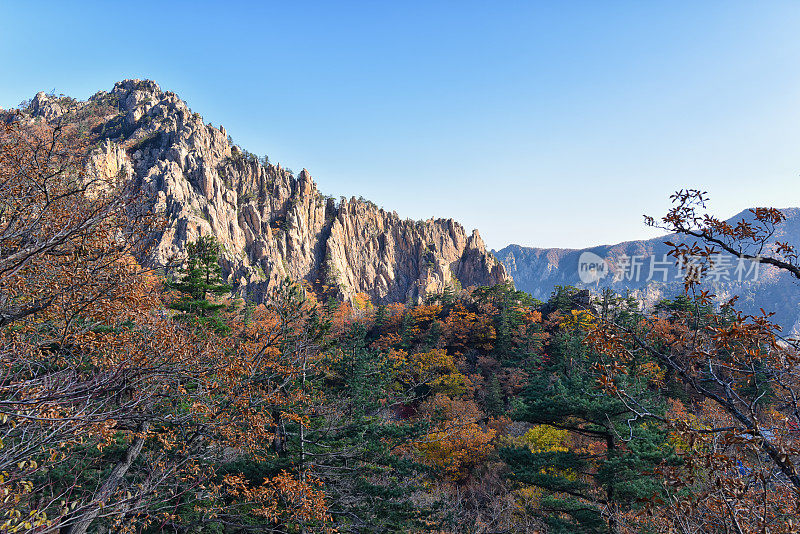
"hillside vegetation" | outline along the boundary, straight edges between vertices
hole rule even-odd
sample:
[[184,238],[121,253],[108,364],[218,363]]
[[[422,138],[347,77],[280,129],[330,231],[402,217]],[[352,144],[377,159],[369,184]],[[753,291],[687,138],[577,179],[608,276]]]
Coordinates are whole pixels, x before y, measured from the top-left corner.
[[[171,213],[153,209],[146,181],[97,170],[91,114],[82,120],[6,122],[0,132],[0,496],[0,532],[177,532],[186,533],[311,532],[796,533],[800,486],[798,350],[795,341],[784,339],[767,314],[744,315],[732,299],[719,310],[695,279],[685,280],[685,293],[643,314],[635,301],[606,291],[598,298],[572,287],[558,286],[544,303],[504,282],[480,286],[441,285],[404,302],[386,302],[362,291],[343,297],[306,279],[281,278],[256,294],[236,293],[224,265],[223,240],[208,233],[190,238],[170,271],[147,262],[172,223]],[[675,208],[657,224],[709,246],[683,241],[668,245],[673,258],[696,257],[705,270],[712,267],[715,248],[737,252],[757,240],[772,243],[770,229],[785,220],[780,210],[754,210],[752,223],[733,226],[704,213],[705,196],[686,190],[674,196]],[[798,278],[794,248],[773,242],[773,256],[754,258]]]

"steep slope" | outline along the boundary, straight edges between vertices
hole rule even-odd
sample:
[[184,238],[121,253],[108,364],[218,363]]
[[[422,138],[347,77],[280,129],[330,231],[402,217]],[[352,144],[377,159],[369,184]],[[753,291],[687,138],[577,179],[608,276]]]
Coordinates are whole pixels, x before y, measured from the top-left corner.
[[153,81],[127,80],[116,83],[111,92],[100,91],[85,102],[38,93],[24,109],[30,119],[70,120],[91,115],[98,123],[94,130],[100,140],[89,164],[91,171],[111,175],[122,174],[141,185],[156,211],[167,216],[167,229],[158,236],[154,254],[145,261],[161,266],[184,256],[186,243],[206,234],[214,234],[223,246],[223,274],[238,292],[258,300],[281,279],[308,280],[316,289],[328,285],[340,298],[351,298],[358,293],[366,293],[377,302],[414,300],[458,282],[465,286],[492,284],[510,279],[502,266],[489,254],[476,230],[468,236],[463,227],[452,220],[409,221],[363,200],[343,199],[339,203],[321,194],[306,169],[297,175],[235,147],[224,128],[208,124],[173,92],[164,91]]
[[[583,249],[557,249],[535,248],[510,245],[494,253],[514,278],[517,288],[528,292],[538,299],[546,299],[557,285],[570,285],[595,291],[608,287],[621,294],[630,293],[648,306],[662,299],[673,297],[683,291],[680,274],[672,259],[664,257],[669,249],[663,241],[686,242],[685,238],[671,235],[656,239],[626,242]],[[740,307],[751,313],[758,313],[760,308],[777,313],[775,319],[787,332],[800,333],[800,283],[788,274],[767,266],[760,266],[756,274],[743,272],[741,277],[736,273],[737,259],[728,256],[728,276],[708,277],[703,281],[703,289],[709,289],[721,299],[726,299],[738,294]],[[607,261],[613,272],[604,278],[588,283],[581,281],[579,266],[582,254],[590,252]],[[786,241],[800,246],[800,208],[783,209],[787,219],[778,228],[771,241]],[[638,277],[630,263],[623,269],[619,268],[626,260],[640,257]],[[750,212],[745,211],[728,220],[732,222],[751,218]],[[651,274],[651,264],[657,268]]]

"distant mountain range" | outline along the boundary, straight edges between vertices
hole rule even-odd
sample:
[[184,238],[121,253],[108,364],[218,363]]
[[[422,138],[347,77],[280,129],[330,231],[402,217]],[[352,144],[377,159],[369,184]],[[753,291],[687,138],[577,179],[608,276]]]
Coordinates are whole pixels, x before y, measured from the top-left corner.
[[[631,294],[647,306],[666,298],[671,298],[683,292],[682,276],[672,257],[664,258],[669,249],[664,241],[692,242],[686,238],[671,235],[648,240],[632,241],[583,249],[537,248],[510,245],[498,251],[492,251],[515,281],[516,287],[541,300],[546,300],[557,285],[567,285],[599,291],[606,286],[621,294]],[[704,278],[701,288],[711,290],[720,300],[739,295],[738,307],[749,313],[757,313],[760,308],[775,313],[774,320],[792,335],[800,334],[800,282],[784,272],[762,265],[752,272],[750,262],[739,263],[738,258],[726,256],[715,273]],[[800,208],[782,209],[787,218],[778,228],[771,241],[785,241],[800,245]],[[593,258],[605,260],[609,270],[607,276],[593,281],[586,263]],[[750,218],[750,211],[745,211],[728,220],[732,222]],[[582,264],[584,271],[583,281],[579,270]]]

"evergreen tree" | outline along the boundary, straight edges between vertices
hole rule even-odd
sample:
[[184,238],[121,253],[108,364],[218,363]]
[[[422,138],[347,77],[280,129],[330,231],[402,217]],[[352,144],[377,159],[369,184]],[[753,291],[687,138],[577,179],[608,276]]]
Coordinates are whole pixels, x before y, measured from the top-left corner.
[[181,293],[181,297],[169,306],[183,313],[184,318],[196,325],[207,327],[220,333],[228,332],[229,328],[220,317],[220,312],[227,306],[209,300],[210,296],[217,297],[230,293],[232,288],[222,280],[219,262],[219,244],[213,236],[201,236],[198,240],[187,244],[187,260],[177,279],[166,283],[167,287],[176,290]]
[[[543,515],[552,532],[579,532],[594,533],[619,532],[617,514],[630,509],[662,492],[660,481],[652,473],[659,463],[675,461],[675,455],[664,431],[653,422],[636,417],[619,397],[609,395],[598,388],[596,365],[603,363],[600,356],[590,351],[583,342],[584,333],[579,325],[560,326],[553,333],[545,354],[539,357],[526,389],[517,404],[513,418],[537,425],[544,425],[567,431],[572,443],[563,449],[536,451],[521,446],[502,449],[501,455],[511,468],[511,479],[521,484],[535,486],[545,491],[536,511]],[[631,369],[626,382],[618,387],[639,397],[653,398],[656,394],[635,370]],[[553,305],[562,310],[570,308],[564,292],[556,292]],[[621,314],[631,314],[627,303],[623,303]]]
[[325,375],[315,382],[326,397],[326,404],[320,407],[307,436],[307,456],[315,462],[317,475],[325,481],[330,501],[330,509],[339,532],[417,532],[434,510],[412,501],[413,493],[420,491],[421,466],[396,452],[396,448],[420,438],[426,431],[425,424],[395,421],[393,408],[403,400],[392,386],[395,370],[380,351],[367,347],[367,331],[363,324],[356,321],[331,350]]
[[434,319],[424,336],[423,345],[424,350],[430,350],[438,347],[443,335],[442,323]]
[[414,327],[414,321],[412,316],[407,310],[403,315],[401,319],[399,331],[398,333],[401,339],[400,347],[405,350],[410,350],[413,346],[415,334],[413,327]]
[[519,353],[518,348],[514,342],[514,333],[522,323],[522,314],[525,309],[537,307],[541,303],[525,292],[516,290],[510,282],[475,289],[474,294],[477,303],[497,310],[493,317],[496,334],[496,339],[493,346],[493,353],[497,360],[504,364],[519,364],[527,353]]
[[505,411],[505,403],[501,386],[499,381],[496,375],[493,375],[490,381],[489,381],[484,402],[485,408],[487,413],[495,416],[500,415]]
[[387,320],[387,308],[385,304],[382,303],[377,306],[374,322],[374,327],[378,335],[380,335],[380,332],[383,328]]

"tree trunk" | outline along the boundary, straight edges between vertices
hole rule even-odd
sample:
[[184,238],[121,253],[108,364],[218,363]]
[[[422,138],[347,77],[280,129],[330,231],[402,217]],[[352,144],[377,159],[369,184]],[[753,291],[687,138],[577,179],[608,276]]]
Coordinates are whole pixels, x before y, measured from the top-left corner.
[[[615,494],[614,487],[615,483],[613,473],[607,484],[607,504],[609,513],[608,520],[609,531],[613,534],[617,534],[617,527],[614,503]],[[612,459],[616,454],[613,432],[613,428],[609,425],[606,437],[607,453],[607,458]]]
[[62,529],[62,534],[85,534],[91,524],[98,516],[101,510],[101,503],[104,505],[117,489],[142,449],[146,438],[146,434],[149,427],[149,422],[142,422],[137,429],[137,435],[127,450],[124,459],[118,463],[114,467],[106,480],[94,496],[93,501],[96,507],[78,518],[76,522]]

